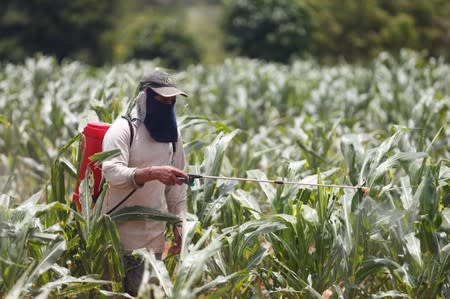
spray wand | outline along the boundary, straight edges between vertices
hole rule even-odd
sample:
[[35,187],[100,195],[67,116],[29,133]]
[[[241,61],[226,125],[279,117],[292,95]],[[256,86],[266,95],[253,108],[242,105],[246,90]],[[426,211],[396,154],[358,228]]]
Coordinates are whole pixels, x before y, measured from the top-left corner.
[[193,185],[195,179],[209,179],[239,181],[253,182],[260,183],[267,183],[283,185],[298,185],[316,187],[325,187],[338,188],[351,189],[355,189],[361,192],[366,196],[369,192],[369,188],[364,186],[364,184],[355,186],[349,185],[327,184],[311,183],[307,183],[295,181],[273,180],[260,179],[256,179],[236,177],[217,176],[196,174],[188,174],[188,179],[179,178],[179,180],[191,186]]
[[[208,179],[237,181],[241,181],[261,183],[267,183],[283,185],[298,185],[314,187],[327,187],[336,188],[351,189],[355,189],[362,193],[363,195],[367,195],[369,192],[369,188],[364,186],[364,184],[355,186],[349,185],[327,184],[311,183],[307,183],[294,181],[274,180],[256,179],[236,177],[217,176],[196,174],[188,174],[188,178],[187,180],[181,177],[177,177],[179,181],[188,185],[193,186],[195,179]],[[111,209],[106,214],[110,214],[114,211],[134,193],[138,189],[134,189]]]

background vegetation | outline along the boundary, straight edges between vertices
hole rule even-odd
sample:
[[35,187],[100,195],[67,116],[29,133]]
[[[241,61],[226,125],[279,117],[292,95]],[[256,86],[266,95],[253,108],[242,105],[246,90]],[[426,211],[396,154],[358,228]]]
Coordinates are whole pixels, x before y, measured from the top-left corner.
[[257,58],[282,62],[289,62],[290,57],[295,55],[299,56],[306,52],[307,48],[311,42],[312,24],[311,16],[308,9],[301,2],[287,0],[283,1],[261,0],[254,1],[230,1],[224,18],[225,44],[226,49],[234,51],[238,54],[253,58]]
[[67,2],[56,2],[48,0],[5,0],[0,3],[0,60],[17,62],[22,61],[27,57],[39,52],[55,56],[60,60],[67,57],[82,60],[97,65],[112,59],[111,47],[112,41],[107,38],[107,32],[114,28],[114,20],[117,16],[116,8],[119,2],[115,0],[111,1],[103,0],[99,1],[83,0]]
[[60,60],[67,58],[79,60],[95,65],[124,62],[133,59],[160,59],[164,66],[174,69],[182,69],[190,64],[201,62],[212,63],[220,62],[227,56],[236,55],[288,63],[292,58],[312,56],[320,61],[332,63],[342,60],[349,62],[366,62],[375,57],[382,51],[387,51],[396,56],[402,48],[426,51],[427,55],[449,59],[450,47],[450,3],[444,0],[416,1],[353,0],[337,1],[322,0],[314,1],[306,0],[284,1],[263,0],[245,1],[228,0],[220,1],[178,1],[134,0],[125,2],[111,1],[77,0],[62,4],[55,4],[51,1],[37,1],[5,0],[0,3],[0,60],[17,62],[37,52],[55,56]]

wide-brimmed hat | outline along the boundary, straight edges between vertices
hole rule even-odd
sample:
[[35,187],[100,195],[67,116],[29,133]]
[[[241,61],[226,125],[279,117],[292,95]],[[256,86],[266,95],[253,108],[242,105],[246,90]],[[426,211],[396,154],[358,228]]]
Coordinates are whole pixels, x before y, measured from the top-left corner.
[[170,97],[178,95],[182,95],[186,97],[189,96],[184,92],[177,88],[175,82],[168,73],[164,72],[160,70],[155,70],[148,74],[144,76],[140,81],[140,90],[144,90],[146,88],[150,88],[156,93],[165,97]]

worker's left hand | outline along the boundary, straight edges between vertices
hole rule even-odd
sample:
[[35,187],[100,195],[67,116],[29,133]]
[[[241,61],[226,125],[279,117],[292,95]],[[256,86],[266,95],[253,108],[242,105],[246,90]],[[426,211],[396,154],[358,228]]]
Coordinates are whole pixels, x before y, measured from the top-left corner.
[[178,223],[173,225],[174,243],[169,249],[168,252],[169,255],[172,255],[179,254],[181,251],[182,237],[182,226],[180,222]]

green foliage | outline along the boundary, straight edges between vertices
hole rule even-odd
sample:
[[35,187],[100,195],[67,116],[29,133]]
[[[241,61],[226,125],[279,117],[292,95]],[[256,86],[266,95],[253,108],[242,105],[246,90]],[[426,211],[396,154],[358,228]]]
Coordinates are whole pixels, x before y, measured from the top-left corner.
[[[450,291],[450,231],[448,197],[450,177],[448,124],[450,108],[449,88],[450,68],[443,60],[431,59],[413,52],[402,51],[398,59],[383,52],[366,68],[350,65],[320,66],[311,61],[296,61],[289,66],[244,59],[230,59],[217,66],[194,66],[177,75],[177,81],[191,96],[176,103],[184,141],[189,173],[290,180],[296,182],[356,185],[364,182],[370,189],[367,196],[354,190],[328,187],[312,187],[201,179],[188,189],[188,217],[183,225],[182,253],[158,261],[149,252],[137,251],[155,270],[146,272],[146,281],[155,276],[160,285],[142,285],[140,296],[146,298],[153,294],[175,298],[319,298],[327,292],[341,298],[447,298]],[[120,293],[121,264],[117,233],[112,218],[101,214],[100,203],[90,210],[90,175],[80,186],[82,210],[76,212],[70,202],[77,171],[79,132],[88,119],[112,120],[125,111],[141,74],[155,65],[143,61],[96,69],[77,63],[56,64],[52,59],[37,57],[22,65],[8,65],[0,71],[0,135],[0,171],[17,176],[7,179],[0,200],[0,279],[7,277],[8,283],[0,282],[1,296],[82,297],[130,297]],[[118,211],[118,217],[157,218],[168,221],[175,220],[171,214],[134,207]],[[41,195],[25,204],[12,204],[11,198],[29,185],[35,187],[41,182],[49,183]],[[115,152],[104,152],[96,158],[103,159]],[[20,251],[9,250],[16,243],[21,244]]]
[[95,65],[100,65],[112,58],[108,49],[110,45],[106,39],[104,33],[112,28],[117,1],[101,0],[82,0],[57,2],[49,0],[33,0],[29,1],[21,0],[6,0],[0,2],[0,34],[2,38],[0,42],[0,60],[17,62],[21,61],[37,52],[47,55],[54,55],[60,60],[67,57],[74,59],[79,59]]
[[[0,263],[0,271],[1,275],[0,284],[0,294],[6,298],[18,298],[41,295],[44,299],[50,294],[66,295],[78,288],[77,294],[91,291],[109,282],[90,275],[97,272],[88,271],[81,273],[77,271],[78,265],[70,263],[75,257],[68,253],[79,249],[77,242],[79,237],[72,239],[67,234],[71,229],[66,226],[75,212],[66,205],[59,202],[45,203],[38,203],[44,195],[41,191],[19,205],[15,199],[5,194],[0,194],[0,226],[1,230]],[[84,222],[82,216],[76,216],[77,220]],[[111,245],[103,239],[104,246]],[[96,244],[95,248],[99,249],[103,253],[101,248]],[[60,214],[67,217],[60,218]]]
[[287,62],[294,56],[299,56],[303,54],[309,45],[312,26],[309,12],[300,1],[282,0],[284,1],[264,0],[252,1],[229,1],[226,10],[224,18],[224,36],[225,48],[235,52],[240,55],[272,61]]
[[347,61],[366,61],[375,57],[383,50],[397,55],[401,49],[407,48],[426,51],[431,56],[449,58],[450,49],[448,41],[450,6],[449,2],[440,0],[425,1],[393,1],[375,0],[361,1],[349,0],[341,1],[319,0],[287,1],[253,0],[251,1],[228,1],[224,8],[224,34],[225,48],[243,56],[281,62],[288,62],[290,58],[304,55],[305,53],[326,62],[335,62],[343,58]]
[[[223,46],[223,35],[224,33],[221,26],[221,21],[223,13],[222,5],[221,5],[215,0],[211,1],[211,3],[207,4],[197,1],[192,1],[194,3],[182,9],[185,16],[185,20],[184,22],[187,30],[193,35],[201,50],[201,62],[206,64],[217,63],[224,60],[229,54],[225,50]],[[186,0],[182,2],[186,4]]]
[[[8,186],[5,186],[0,194],[0,274],[0,295],[8,299],[40,296],[37,298],[82,296],[89,298],[97,298],[100,294],[112,297],[131,297],[121,293],[124,274],[119,236],[113,221],[122,221],[128,217],[174,221],[179,220],[176,215],[141,207],[129,207],[115,213],[111,218],[101,211],[104,192],[99,197],[95,206],[92,201],[90,172],[86,174],[87,179],[82,181],[79,187],[81,210],[74,210],[75,205],[70,199],[66,201],[65,187],[67,178],[73,183],[75,179],[70,180],[76,167],[69,160],[59,157],[53,163],[49,192],[39,192],[20,204],[16,204],[16,199],[6,194]],[[99,163],[116,154],[112,151],[97,156],[96,159]],[[79,135],[58,152],[61,156],[75,141],[79,141]]]
[[200,61],[208,63],[222,61],[226,55],[238,55],[285,63],[296,57],[310,56],[324,62],[348,61],[353,62],[367,62],[384,50],[395,55],[406,48],[425,52],[432,57],[443,56],[448,62],[450,50],[448,41],[450,4],[447,0],[400,0],[396,1],[376,0],[361,1],[353,0],[336,1],[324,0],[260,0],[242,1],[232,0],[220,2],[208,1],[150,1],[132,0],[127,2],[82,0],[57,3],[47,0],[5,0],[0,3],[0,61],[18,62],[38,52],[56,57],[60,61],[65,58],[76,59],[95,65],[128,61],[132,59],[158,59],[167,68],[180,69]]
[[124,28],[119,30],[119,34],[122,38],[116,45],[116,59],[121,61],[133,59],[159,59],[164,66],[173,69],[180,69],[192,64],[199,62],[201,55],[200,49],[193,36],[186,30],[182,16],[177,16],[167,17],[160,15],[157,11],[152,9],[138,15]]
[[150,219],[163,221],[167,221],[173,223],[181,220],[176,215],[149,208],[142,207],[138,206],[127,206],[111,214],[111,219],[116,222],[135,220],[143,220]]
[[[50,169],[59,149],[72,139],[89,121],[96,120],[110,122],[118,116],[125,113],[127,99],[124,94],[133,96],[137,84],[132,80],[129,72],[118,73],[114,68],[103,71],[99,69],[94,69],[78,62],[64,63],[60,66],[53,58],[37,56],[36,59],[29,59],[22,65],[15,67],[8,65],[3,68],[0,75],[0,81],[4,83],[0,89],[0,98],[1,114],[4,121],[0,126],[1,139],[0,144],[0,150],[2,157],[2,164],[0,168],[9,174],[20,176],[25,185],[20,187],[20,197],[27,197],[38,191],[43,184],[50,178],[50,173],[45,169]],[[153,68],[152,64],[146,64],[148,68]],[[53,177],[58,180],[62,179],[58,176]]]
[[449,54],[448,32],[450,25],[448,18],[450,14],[450,4],[446,1],[437,0],[427,1],[389,1],[379,0],[357,1],[352,0],[338,1],[320,0],[318,1],[308,1],[308,7],[315,24],[308,50],[314,56],[327,61],[335,61],[340,58],[344,58],[348,61],[366,60],[374,57],[383,51],[397,53],[403,48],[409,48],[419,50],[426,50],[430,55],[450,58]]

